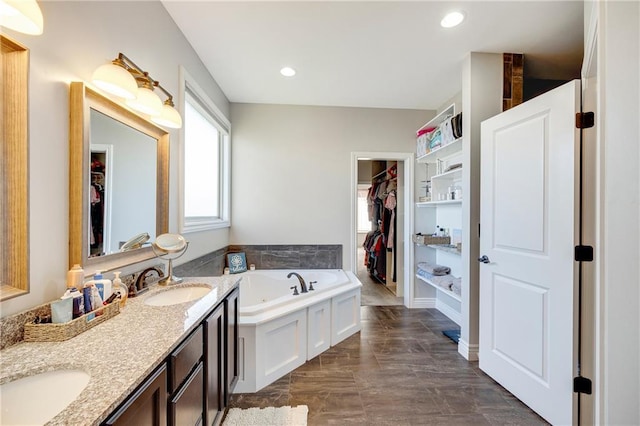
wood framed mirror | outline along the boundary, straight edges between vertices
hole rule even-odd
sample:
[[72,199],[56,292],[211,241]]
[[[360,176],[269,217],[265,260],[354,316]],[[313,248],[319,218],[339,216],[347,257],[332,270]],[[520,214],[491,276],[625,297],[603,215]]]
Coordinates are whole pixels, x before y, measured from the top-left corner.
[[69,266],[80,264],[88,275],[96,271],[106,271],[153,258],[154,254],[150,246],[128,249],[131,245],[126,242],[147,233],[152,241],[156,236],[168,232],[168,207],[169,133],[155,124],[80,82],[72,82],[70,86],[70,109],[69,194]]
[[5,300],[29,293],[29,205],[28,200],[29,184],[28,161],[29,157],[28,108],[29,49],[0,34],[1,56],[0,63],[0,96],[4,105],[0,108],[0,122],[2,129],[2,139],[0,143],[0,180],[2,184],[2,193],[0,193],[0,215],[2,219],[0,226],[0,300]]

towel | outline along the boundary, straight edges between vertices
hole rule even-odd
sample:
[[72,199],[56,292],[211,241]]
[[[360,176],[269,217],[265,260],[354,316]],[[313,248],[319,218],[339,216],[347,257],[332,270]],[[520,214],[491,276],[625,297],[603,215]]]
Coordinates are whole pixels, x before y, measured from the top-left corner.
[[435,276],[441,276],[449,274],[452,271],[449,267],[441,265],[434,264],[429,262],[421,262],[416,266],[420,269]]

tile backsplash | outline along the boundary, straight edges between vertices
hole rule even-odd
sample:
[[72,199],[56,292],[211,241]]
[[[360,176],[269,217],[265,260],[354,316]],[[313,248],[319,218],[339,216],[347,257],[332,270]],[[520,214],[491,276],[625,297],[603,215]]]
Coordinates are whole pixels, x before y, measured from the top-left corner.
[[226,253],[245,252],[247,264],[254,264],[257,269],[288,269],[292,268],[305,269],[342,269],[342,245],[230,245],[174,268],[175,274],[179,276],[214,276],[221,275],[226,265]]

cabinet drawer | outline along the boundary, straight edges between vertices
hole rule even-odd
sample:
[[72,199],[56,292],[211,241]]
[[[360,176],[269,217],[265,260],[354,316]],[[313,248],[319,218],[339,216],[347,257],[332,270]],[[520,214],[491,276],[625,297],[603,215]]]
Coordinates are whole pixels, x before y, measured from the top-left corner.
[[203,406],[204,373],[202,363],[199,363],[197,367],[188,378],[184,385],[176,395],[171,400],[169,404],[169,426],[198,426],[202,424],[204,411]]
[[201,325],[170,355],[169,364],[170,371],[169,384],[169,392],[173,393],[187,377],[196,364],[200,362],[203,352],[203,331]]

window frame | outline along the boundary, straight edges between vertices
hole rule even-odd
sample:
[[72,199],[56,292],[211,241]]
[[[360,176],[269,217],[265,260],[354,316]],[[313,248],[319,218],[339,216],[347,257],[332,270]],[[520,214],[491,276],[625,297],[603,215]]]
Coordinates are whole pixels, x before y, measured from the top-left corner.
[[187,94],[198,102],[194,105],[195,109],[201,113],[205,113],[211,117],[206,117],[217,129],[220,135],[219,140],[219,217],[205,217],[191,218],[185,217],[185,171],[186,167],[185,160],[185,153],[186,141],[185,136],[186,120],[180,131],[179,164],[179,232],[183,234],[208,230],[227,228],[231,226],[230,217],[230,197],[231,185],[230,181],[231,149],[231,123],[182,65],[180,71],[180,88],[179,93],[180,97],[179,104],[181,115],[185,118],[185,105],[187,101]]

